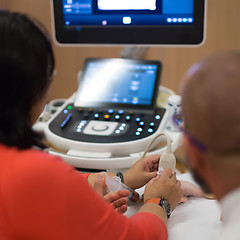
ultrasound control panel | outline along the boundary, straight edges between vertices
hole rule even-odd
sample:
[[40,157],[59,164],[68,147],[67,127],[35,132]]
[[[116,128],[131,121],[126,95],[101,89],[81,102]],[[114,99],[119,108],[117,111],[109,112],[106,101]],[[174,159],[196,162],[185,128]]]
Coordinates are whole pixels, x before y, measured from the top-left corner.
[[75,107],[73,103],[69,103],[62,108],[62,109],[49,125],[49,130],[54,134],[69,140],[80,141],[91,143],[111,143],[128,142],[138,140],[150,136],[155,133],[158,129],[164,116],[166,109],[162,108],[157,108],[152,112],[134,111],[132,110],[108,108],[104,109],[83,108]]

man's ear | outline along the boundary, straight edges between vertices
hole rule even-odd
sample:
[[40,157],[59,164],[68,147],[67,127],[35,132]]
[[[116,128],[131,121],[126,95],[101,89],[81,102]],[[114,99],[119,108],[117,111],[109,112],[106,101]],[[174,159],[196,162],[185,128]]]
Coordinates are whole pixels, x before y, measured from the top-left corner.
[[191,142],[187,136],[184,136],[183,139],[183,145],[188,158],[188,163],[192,169],[198,170],[199,172],[204,171],[205,167],[205,163],[203,155],[201,151],[192,143]]

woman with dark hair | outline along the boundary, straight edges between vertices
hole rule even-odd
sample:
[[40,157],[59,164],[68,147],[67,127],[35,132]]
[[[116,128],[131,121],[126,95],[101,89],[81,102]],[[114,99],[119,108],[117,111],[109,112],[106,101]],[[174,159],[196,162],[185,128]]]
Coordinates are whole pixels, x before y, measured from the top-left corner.
[[[123,190],[103,196],[105,185],[103,175],[94,173],[86,174],[80,173],[57,157],[52,156],[41,150],[44,146],[40,135],[31,128],[39,116],[47,102],[48,90],[53,76],[55,65],[53,52],[48,33],[40,23],[23,14],[0,10],[0,239],[58,239],[167,239],[167,230],[166,226],[168,211],[160,204],[156,204],[161,198],[166,200],[174,210],[180,199],[181,193],[180,183],[169,169],[165,170],[161,177],[156,177],[159,156],[153,156],[138,160],[123,176],[124,182],[128,187],[135,189],[147,184],[144,194],[144,204],[133,217],[129,218],[119,213],[124,213],[126,209],[128,190]],[[109,172],[110,177],[115,175]]]
[[43,27],[40,23],[34,22],[27,17],[16,13],[12,14],[5,11],[1,11],[0,18],[0,71],[1,75],[0,102],[0,123],[2,127],[0,129],[0,142],[10,146],[15,146],[21,149],[25,149],[35,145],[42,146],[39,135],[32,130],[32,123],[31,118],[35,121],[38,117],[33,107],[38,105],[42,101],[42,107],[46,104],[42,100],[49,87],[52,79],[55,66],[53,52],[50,40]]

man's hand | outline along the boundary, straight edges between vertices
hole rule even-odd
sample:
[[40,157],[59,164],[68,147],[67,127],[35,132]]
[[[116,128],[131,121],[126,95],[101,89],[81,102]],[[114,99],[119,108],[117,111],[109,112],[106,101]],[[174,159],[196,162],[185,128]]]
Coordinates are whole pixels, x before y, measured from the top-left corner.
[[171,169],[165,169],[162,174],[161,176],[158,176],[152,179],[146,186],[144,194],[144,202],[145,202],[150,199],[163,197],[164,198],[168,201],[173,211],[180,201],[182,194],[181,184],[179,180],[177,180],[176,176],[177,175],[173,174]]
[[105,183],[104,175],[98,174],[95,181],[94,186],[93,186],[95,190],[105,201],[109,203],[120,213],[125,213],[127,210],[127,205],[126,205],[128,201],[127,197],[131,194],[130,193],[129,191],[125,189],[114,192],[107,193],[106,190],[107,187]]
[[158,169],[159,162],[160,156],[158,155],[151,155],[153,156],[146,157],[139,160],[126,172],[123,175],[124,179],[124,183],[128,186],[133,189],[136,189],[141,187],[148,183],[152,178],[156,177]]

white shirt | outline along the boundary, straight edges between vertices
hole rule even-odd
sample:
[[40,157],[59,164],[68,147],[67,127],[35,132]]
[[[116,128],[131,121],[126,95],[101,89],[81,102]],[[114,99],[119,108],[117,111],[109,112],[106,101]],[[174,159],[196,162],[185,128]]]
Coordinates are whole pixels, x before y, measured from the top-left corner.
[[222,210],[223,227],[219,234],[213,239],[216,240],[240,240],[240,187],[227,194],[220,202],[220,203]]

